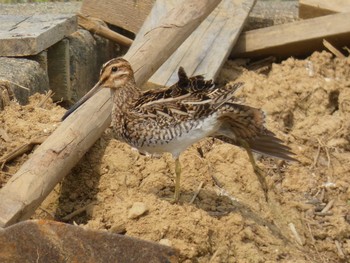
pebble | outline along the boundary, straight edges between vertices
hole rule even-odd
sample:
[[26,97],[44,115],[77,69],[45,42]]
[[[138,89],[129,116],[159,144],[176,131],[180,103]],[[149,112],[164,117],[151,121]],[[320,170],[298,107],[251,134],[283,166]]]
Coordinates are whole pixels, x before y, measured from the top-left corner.
[[126,226],[124,222],[121,222],[113,224],[110,230],[112,233],[121,234],[125,233],[126,231]]
[[171,241],[168,239],[161,239],[159,242],[159,244],[167,246],[170,246],[171,248],[172,244]]
[[131,219],[135,219],[146,213],[149,210],[147,206],[142,202],[134,202],[128,213],[128,218]]

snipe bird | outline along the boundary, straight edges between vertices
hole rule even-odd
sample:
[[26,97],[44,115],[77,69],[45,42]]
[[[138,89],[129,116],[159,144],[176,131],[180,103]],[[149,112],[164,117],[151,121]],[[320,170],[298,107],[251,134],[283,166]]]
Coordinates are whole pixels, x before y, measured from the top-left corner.
[[206,137],[213,137],[246,149],[250,160],[266,195],[267,188],[265,178],[255,163],[252,152],[290,161],[294,161],[293,154],[287,146],[264,126],[265,115],[262,110],[248,106],[240,104],[234,96],[235,91],[244,84],[240,82],[222,87],[216,87],[212,80],[206,80],[200,75],[188,77],[181,66],[178,71],[179,82],[167,88],[143,91],[136,86],[133,69],[128,61],[122,58],[115,58],[104,64],[101,70],[99,81],[90,92],[79,101],[64,115],[64,119],[101,88],[110,88],[112,99],[112,124],[116,138],[121,141],[125,142],[143,153],[156,154],[167,152],[171,153],[175,160],[175,189],[174,202],[179,201],[181,168],[179,157],[182,152],[194,143]]

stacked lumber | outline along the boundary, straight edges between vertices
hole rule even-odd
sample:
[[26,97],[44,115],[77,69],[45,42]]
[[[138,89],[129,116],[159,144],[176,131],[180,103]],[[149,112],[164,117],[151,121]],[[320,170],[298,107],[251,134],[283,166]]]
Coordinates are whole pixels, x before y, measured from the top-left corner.
[[261,57],[274,56],[283,58],[291,56],[306,56],[315,51],[319,51],[324,49],[323,40],[326,39],[334,45],[340,47],[350,43],[350,36],[349,17],[350,13],[340,13],[304,20],[302,20],[291,23],[253,30],[242,33],[236,45],[231,54],[231,57],[244,57],[257,58]]
[[[348,45],[350,33],[346,14],[350,14],[350,2],[346,0],[336,0],[332,1],[322,0],[299,0],[299,16],[300,20],[291,23],[263,28],[240,33],[241,28],[235,28],[232,24],[228,23],[227,27],[231,26],[232,32],[226,31],[222,31],[229,34],[238,29],[238,40],[221,39],[218,35],[216,41],[222,45],[217,45],[213,41],[209,48],[225,45],[222,49],[229,50],[231,58],[244,57],[258,59],[270,56],[274,56],[280,58],[285,58],[291,56],[306,56],[310,54],[314,51],[319,51],[326,48],[323,40],[325,39],[332,45],[338,49]],[[150,11],[155,0],[142,1],[143,4],[129,5],[121,15],[119,7],[125,5],[126,1],[102,1],[97,5],[95,0],[89,0],[83,2],[81,10],[83,14],[101,19],[117,27],[122,28],[131,32],[137,34]],[[189,67],[189,73],[209,73],[210,68],[195,67],[195,63],[189,63],[187,59],[181,62],[180,56],[186,56],[184,52],[178,51],[178,58],[170,58],[166,64],[149,81],[158,85],[169,85],[173,83],[176,76],[174,68],[180,64]],[[224,0],[221,6],[226,5],[227,12],[232,17],[237,15],[250,14],[243,9],[250,8],[254,5],[253,1],[236,1],[234,5],[230,7]],[[158,1],[156,6],[146,22],[150,24],[152,19],[151,17],[160,16],[176,4],[182,4],[178,1]],[[194,44],[201,33],[199,28],[183,46],[193,48],[186,53],[194,55],[196,51],[201,50],[202,54],[210,52],[202,49]],[[206,76],[215,78],[216,73],[210,73]],[[216,49],[216,56],[222,54],[222,51]],[[129,16],[137,17],[137,19],[128,19]],[[113,6],[111,2],[119,3]],[[192,66],[198,70],[191,70]],[[231,43],[235,43],[234,48]],[[152,27],[149,25],[148,30]],[[218,68],[215,66],[214,71]]]

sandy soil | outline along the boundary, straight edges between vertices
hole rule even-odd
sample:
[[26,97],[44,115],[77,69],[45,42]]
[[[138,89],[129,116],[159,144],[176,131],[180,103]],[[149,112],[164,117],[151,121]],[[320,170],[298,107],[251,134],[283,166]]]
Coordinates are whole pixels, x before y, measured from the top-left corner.
[[[109,128],[73,170],[38,209],[34,217],[74,222],[86,228],[101,229],[162,243],[180,249],[181,262],[348,262],[350,253],[350,175],[350,59],[334,59],[331,54],[324,52],[315,54],[305,60],[288,59],[279,64],[273,64],[270,70],[249,71],[235,61],[228,61],[221,72],[220,81],[244,81],[247,85],[236,94],[246,104],[264,109],[267,114],[267,126],[289,145],[297,155],[299,163],[287,163],[257,156],[259,166],[264,170],[269,187],[269,202],[265,201],[263,193],[249,162],[247,155],[242,149],[211,139],[206,139],[187,150],[181,157],[183,167],[181,203],[173,205],[164,198],[172,196],[174,188],[174,162],[169,154],[158,158],[142,156],[128,146],[115,140]],[[0,113],[0,156],[31,139],[50,133],[59,125],[59,119],[65,110],[49,101],[41,108],[37,106],[43,95],[35,95],[28,106],[20,106],[14,103]],[[25,155],[5,165],[0,173],[0,187],[29,156]],[[131,216],[132,206],[139,201],[147,208],[140,216]],[[86,205],[85,211],[68,220],[64,217]],[[191,200],[202,182],[202,188],[192,204]],[[291,231],[293,225],[298,233],[298,238]],[[324,211],[326,204],[332,205],[328,211]]]

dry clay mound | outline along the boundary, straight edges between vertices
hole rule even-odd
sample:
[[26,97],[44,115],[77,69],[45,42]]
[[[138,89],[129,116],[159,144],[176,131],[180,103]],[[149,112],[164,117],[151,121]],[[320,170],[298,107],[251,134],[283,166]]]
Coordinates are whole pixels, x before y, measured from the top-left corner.
[[[347,262],[350,251],[350,190],[349,186],[350,160],[350,59],[334,59],[330,53],[314,53],[306,60],[289,59],[273,66],[267,75],[245,70],[229,60],[221,72],[221,80],[231,80],[245,81],[245,87],[237,92],[237,96],[246,104],[264,109],[267,114],[267,126],[289,145],[297,155],[299,163],[287,163],[259,157],[258,165],[265,171],[269,188],[269,202],[265,201],[263,193],[246,154],[242,149],[211,139],[206,139],[187,150],[181,157],[183,172],[181,184],[182,193],[180,204],[171,204],[163,198],[170,197],[174,190],[174,162],[169,154],[158,158],[142,156],[128,146],[113,139],[109,128],[74,169],[46,200],[36,213],[35,218],[54,218],[58,220],[87,205],[84,212],[68,220],[88,228],[105,230],[163,243],[178,248],[181,252],[181,262]],[[32,100],[29,106],[12,105],[0,114],[1,130],[1,140],[0,154],[4,154],[18,144],[41,133],[49,133],[58,125],[63,109],[48,103],[49,110],[39,109]],[[24,156],[6,165],[1,173],[0,183],[4,183],[27,157]],[[133,205],[142,202],[142,210],[131,214]],[[194,203],[190,202],[201,183],[202,187]],[[298,235],[291,233],[294,226]]]

